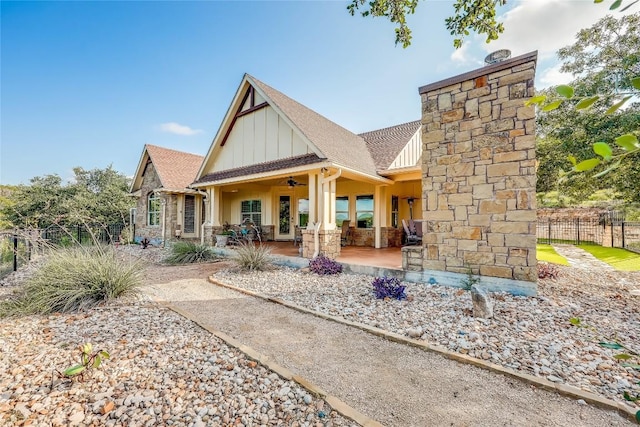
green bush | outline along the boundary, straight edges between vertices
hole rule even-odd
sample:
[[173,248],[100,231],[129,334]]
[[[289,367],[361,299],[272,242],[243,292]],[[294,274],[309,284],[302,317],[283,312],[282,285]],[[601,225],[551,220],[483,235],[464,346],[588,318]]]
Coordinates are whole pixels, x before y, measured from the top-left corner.
[[217,257],[212,248],[208,246],[186,241],[180,241],[173,244],[170,255],[165,260],[166,263],[173,264],[182,264],[202,262],[216,260]]
[[239,245],[233,258],[240,269],[246,271],[260,271],[264,270],[271,265],[272,258],[271,255],[271,248],[266,245],[260,244],[255,244],[251,242],[249,243],[243,243]]
[[51,251],[43,265],[27,280],[21,292],[0,304],[0,316],[31,314],[47,314],[55,312],[67,312],[87,309],[109,300],[124,296],[137,294],[138,288],[142,283],[142,274],[143,268],[141,262],[126,263],[119,259],[111,247],[84,247],[62,248]]

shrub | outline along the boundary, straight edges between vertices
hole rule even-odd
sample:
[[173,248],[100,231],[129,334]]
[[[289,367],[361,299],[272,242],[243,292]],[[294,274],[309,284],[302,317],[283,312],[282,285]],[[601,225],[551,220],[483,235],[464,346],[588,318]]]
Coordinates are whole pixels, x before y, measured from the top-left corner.
[[208,246],[186,241],[180,241],[173,244],[170,255],[165,260],[166,263],[173,264],[181,264],[203,262],[215,260],[218,259],[212,248]]
[[375,295],[377,299],[393,298],[399,300],[406,299],[405,286],[401,285],[399,280],[394,277],[388,277],[385,276],[381,277],[376,277],[372,283],[374,290]]
[[264,270],[270,265],[272,260],[271,253],[271,248],[266,245],[260,244],[255,244],[252,242],[247,243],[243,242],[238,247],[234,256],[234,260],[240,269],[246,271],[260,271]]
[[311,271],[319,275],[329,275],[338,274],[342,272],[342,265],[336,261],[327,257],[323,255],[320,255],[310,261],[309,267]]
[[538,278],[543,279],[548,278],[552,279],[556,279],[559,273],[558,267],[553,264],[547,263],[537,263],[538,274]]
[[22,291],[0,305],[0,316],[30,314],[47,314],[55,312],[68,312],[90,308],[106,301],[124,296],[137,294],[138,288],[142,283],[142,266],[141,262],[125,263],[117,257],[112,247],[85,247],[77,246],[72,248],[64,248],[53,250],[48,256],[43,265],[28,278]]

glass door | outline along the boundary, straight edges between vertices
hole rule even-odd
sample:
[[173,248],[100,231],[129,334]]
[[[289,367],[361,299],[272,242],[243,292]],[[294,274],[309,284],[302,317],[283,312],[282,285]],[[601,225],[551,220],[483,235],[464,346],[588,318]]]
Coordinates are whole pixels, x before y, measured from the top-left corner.
[[278,223],[275,230],[275,238],[278,240],[292,240],[294,231],[294,215],[292,203],[292,194],[280,194],[278,200]]

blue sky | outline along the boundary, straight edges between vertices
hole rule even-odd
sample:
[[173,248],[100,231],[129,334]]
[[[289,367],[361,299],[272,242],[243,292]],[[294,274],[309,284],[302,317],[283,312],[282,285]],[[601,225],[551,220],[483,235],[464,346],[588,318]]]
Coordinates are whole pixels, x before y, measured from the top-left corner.
[[382,19],[351,17],[346,10],[347,1],[173,2],[1,2],[0,103],[0,184],[27,184],[31,177],[56,174],[67,180],[73,176],[72,167],[105,168],[111,164],[117,171],[133,176],[145,142],[205,155],[245,71],[352,131],[358,133],[418,119],[421,115],[418,87],[480,67],[487,52],[508,47],[514,56],[539,49],[537,88],[568,81],[568,77],[558,74],[554,51],[571,43],[574,34],[606,14],[607,5],[594,5],[591,0],[516,0],[499,10],[508,31],[496,42],[486,45],[481,38],[471,36],[462,49],[455,51],[443,20],[453,12],[452,1],[423,1],[408,22],[414,33],[412,46],[406,49],[394,45],[393,25]]

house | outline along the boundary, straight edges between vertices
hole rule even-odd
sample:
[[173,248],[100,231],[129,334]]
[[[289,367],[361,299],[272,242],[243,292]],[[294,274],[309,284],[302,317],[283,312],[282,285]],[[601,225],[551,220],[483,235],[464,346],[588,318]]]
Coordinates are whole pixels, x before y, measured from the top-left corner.
[[136,241],[146,238],[157,244],[176,237],[193,238],[202,238],[202,223],[205,217],[204,213],[203,194],[189,187],[194,180],[203,160],[202,156],[169,149],[147,144],[144,148],[129,191],[137,200],[136,208],[133,212],[134,235]]
[[[131,190],[139,197],[136,235],[150,234],[162,240],[176,236],[198,238],[211,244],[225,223],[236,224],[251,221],[262,230],[263,240],[295,240],[297,228],[302,230],[302,256],[310,258],[320,254],[335,258],[341,254],[341,229],[348,225],[351,238],[348,244],[377,248],[402,246],[402,220],[414,219],[424,234],[420,245],[402,248],[403,268],[414,280],[427,281],[437,280],[458,281],[469,272],[492,278],[490,289],[535,295],[536,270],[535,235],[535,109],[524,102],[533,95],[537,52],[531,52],[421,87],[422,119],[356,135],[250,75],[245,73],[204,159],[190,158],[198,167],[188,169],[174,161],[162,166],[162,159],[178,155],[175,151],[146,146]],[[179,169],[180,182],[165,181],[172,169]]]
[[421,209],[410,204],[421,199],[421,157],[420,122],[416,121],[359,135],[349,131],[248,74],[243,78],[218,131],[191,187],[206,193],[208,205],[204,236],[213,236],[225,222],[237,224],[248,218],[260,227],[265,238],[271,240],[293,240],[296,225],[303,229],[303,256],[310,257],[319,252],[335,257],[340,254],[340,238],[342,221],[349,220],[353,244],[378,248],[401,245],[400,218],[421,218]]

